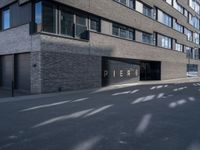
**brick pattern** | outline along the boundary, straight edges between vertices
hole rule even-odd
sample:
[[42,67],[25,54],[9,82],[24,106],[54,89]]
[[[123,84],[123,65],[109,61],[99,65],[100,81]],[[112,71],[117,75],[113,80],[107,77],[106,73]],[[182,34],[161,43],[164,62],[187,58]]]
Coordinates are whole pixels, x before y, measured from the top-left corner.
[[72,90],[82,89],[89,88],[101,87],[101,57],[85,55],[81,55],[73,54],[62,52],[53,52],[43,51],[42,54],[41,58],[42,64],[41,72],[42,82],[42,91],[43,93],[50,92],[55,92],[61,90],[61,91]]
[[34,94],[40,93],[42,92],[41,87],[41,52],[33,52],[29,55],[31,55],[31,63],[30,61],[31,65],[30,63],[31,69],[30,67],[31,73],[31,77],[30,75],[31,83],[31,93],[36,93]]

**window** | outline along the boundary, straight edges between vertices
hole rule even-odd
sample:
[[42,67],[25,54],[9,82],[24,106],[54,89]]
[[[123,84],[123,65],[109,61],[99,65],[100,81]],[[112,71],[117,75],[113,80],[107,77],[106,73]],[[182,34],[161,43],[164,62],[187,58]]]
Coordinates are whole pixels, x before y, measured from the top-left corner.
[[189,23],[194,27],[198,29],[199,29],[199,19],[195,16],[191,16],[193,15],[189,14]]
[[42,24],[42,3],[41,2],[37,2],[36,4],[35,2],[35,22],[37,25]]
[[199,39],[200,41],[199,37],[199,34],[198,33],[194,33],[193,36],[193,42],[197,44],[199,44]]
[[35,25],[33,29],[32,27],[32,32],[40,32],[42,29],[42,2],[40,1],[36,3],[35,2],[34,9],[34,23]]
[[119,25],[115,23],[113,23],[113,35],[126,39],[134,40],[134,30],[125,26]]
[[184,16],[187,17],[188,17],[188,12],[185,8],[184,10]]
[[181,52],[183,52],[183,45],[181,44],[176,43],[175,46],[175,50]]
[[135,0],[114,0],[132,9],[134,9],[135,4]]
[[43,21],[43,31],[45,32],[56,33],[56,10],[53,4],[49,3],[44,3],[43,8],[43,19],[42,17]]
[[188,73],[191,72],[189,73],[194,72],[192,73],[198,72],[198,65],[194,64],[187,64],[187,71]]
[[88,30],[87,25],[87,18],[85,16],[81,15],[76,15],[76,28],[75,29],[76,33],[76,37],[83,39],[86,39],[87,37],[87,28]]
[[199,58],[199,49],[198,48],[194,48],[193,51],[193,59],[194,59],[198,60]]
[[200,14],[200,5],[198,1],[196,0],[189,0],[189,5],[196,13]]
[[4,11],[3,9],[2,16],[2,29],[5,30],[10,28],[10,9],[5,9]]
[[144,33],[143,31],[142,36],[142,41],[143,43],[152,44],[152,46],[154,41],[153,40],[153,35],[148,33]]
[[174,28],[174,29],[182,33],[183,33],[183,31],[184,27],[176,22],[175,21]]
[[172,38],[169,38],[169,37],[158,34],[157,39],[158,37],[157,42],[158,42],[157,45],[164,48],[171,49],[172,49]]
[[172,17],[158,9],[158,20],[159,22],[164,24],[170,27],[172,27]]
[[191,31],[186,28],[184,28],[184,33],[187,37],[188,40],[191,41],[193,40],[193,36],[192,33],[193,35],[192,31]]
[[97,32],[100,32],[100,25],[101,27],[100,23],[100,19],[96,17],[90,17],[90,29]]
[[61,10],[61,34],[69,36],[74,36],[74,17],[73,13],[69,12],[68,10],[62,9]]
[[193,55],[192,54],[192,48],[190,47],[185,47],[186,58],[191,58],[191,60]]
[[175,9],[179,11],[180,13],[184,14],[184,10],[182,6],[177,3],[177,0],[174,0],[174,3],[173,4]]
[[172,0],[164,0],[170,5],[172,5]]
[[147,6],[148,5],[143,5],[143,13],[145,16],[152,17],[153,16],[152,13],[153,15],[152,11],[153,12],[151,7]]

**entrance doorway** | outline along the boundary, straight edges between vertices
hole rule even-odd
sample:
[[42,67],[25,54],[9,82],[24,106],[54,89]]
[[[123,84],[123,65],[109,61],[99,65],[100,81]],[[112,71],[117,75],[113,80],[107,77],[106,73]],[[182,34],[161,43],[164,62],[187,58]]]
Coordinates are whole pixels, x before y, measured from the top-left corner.
[[142,61],[140,64],[140,79],[141,81],[156,80],[161,80],[161,62],[147,61]]

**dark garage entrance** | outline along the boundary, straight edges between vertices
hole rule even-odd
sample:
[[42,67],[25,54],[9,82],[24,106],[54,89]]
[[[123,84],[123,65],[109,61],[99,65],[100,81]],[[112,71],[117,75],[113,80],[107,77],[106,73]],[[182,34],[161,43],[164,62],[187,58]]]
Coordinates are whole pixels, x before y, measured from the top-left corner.
[[1,68],[0,66],[1,70],[1,86],[5,88],[11,88],[13,77],[13,72],[14,74],[13,69],[14,69],[13,64],[14,64],[13,61],[13,55],[9,55],[5,56],[2,56],[1,59]]
[[28,54],[19,54],[15,55],[15,88],[17,89],[29,91],[30,89],[30,54],[26,53]]
[[140,79],[141,81],[156,80],[161,80],[161,62],[149,61],[141,61],[140,66]]
[[130,83],[139,81],[139,64],[137,61],[128,59],[110,58],[104,57],[102,59],[102,84],[103,86],[120,83]]
[[26,53],[22,54],[18,54],[1,56],[0,59],[1,60],[0,67],[0,86],[3,88],[7,89],[11,89],[12,85],[12,81],[14,81],[15,89],[26,91],[30,91],[30,55],[29,53]]

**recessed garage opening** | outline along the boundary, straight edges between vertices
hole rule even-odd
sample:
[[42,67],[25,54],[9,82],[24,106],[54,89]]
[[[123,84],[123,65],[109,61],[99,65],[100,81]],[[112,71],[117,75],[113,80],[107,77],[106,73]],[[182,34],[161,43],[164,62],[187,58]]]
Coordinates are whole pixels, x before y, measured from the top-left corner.
[[157,80],[161,80],[161,62],[149,61],[141,61],[140,66],[140,81],[144,81]]
[[102,86],[104,86],[116,84],[132,83],[137,82],[139,81],[140,69],[139,62],[135,60],[128,59],[112,58],[103,57],[102,60]]
[[0,56],[0,88],[7,89],[11,89],[12,87],[12,82],[14,82],[14,88],[20,91],[24,91],[29,92],[30,90],[30,53],[24,53],[22,54],[17,54]]

